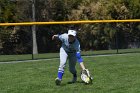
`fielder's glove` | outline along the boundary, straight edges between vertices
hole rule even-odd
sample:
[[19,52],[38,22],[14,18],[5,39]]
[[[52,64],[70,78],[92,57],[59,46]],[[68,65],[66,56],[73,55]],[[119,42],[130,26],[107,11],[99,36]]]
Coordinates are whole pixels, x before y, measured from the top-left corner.
[[82,70],[81,75],[81,77],[82,81],[86,84],[88,84],[92,83],[93,78],[91,76],[88,69],[84,69],[86,70]]

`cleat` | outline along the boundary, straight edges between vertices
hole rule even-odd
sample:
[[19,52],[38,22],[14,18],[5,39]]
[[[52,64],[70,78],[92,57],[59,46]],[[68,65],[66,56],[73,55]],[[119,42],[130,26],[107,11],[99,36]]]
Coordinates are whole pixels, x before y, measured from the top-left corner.
[[73,77],[72,81],[68,82],[68,84],[76,83],[77,79],[77,77]]
[[56,78],[55,81],[56,85],[60,85],[61,84],[61,80],[58,78]]

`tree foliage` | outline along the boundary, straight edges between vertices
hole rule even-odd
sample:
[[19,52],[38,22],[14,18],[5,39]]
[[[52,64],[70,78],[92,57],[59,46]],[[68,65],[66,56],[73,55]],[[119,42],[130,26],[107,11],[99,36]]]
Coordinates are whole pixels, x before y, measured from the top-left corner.
[[[51,41],[51,36],[54,34],[59,34],[67,32],[68,29],[73,28],[71,29],[76,29],[78,32],[78,38],[79,38],[81,42],[81,46],[83,50],[88,50],[92,49],[93,50],[108,49],[112,49],[116,48],[116,41],[118,40],[119,44],[118,47],[121,48],[126,48],[133,47],[133,43],[135,42],[139,42],[140,40],[140,24],[138,23],[98,23],[94,24],[88,24],[66,25],[45,25],[37,26],[37,40],[39,51],[40,52],[54,52],[58,50],[60,48],[56,48],[56,47],[55,43]],[[36,0],[36,21],[64,21],[71,20],[69,21],[76,20],[94,20],[115,19],[139,19],[140,17],[140,1],[138,0]],[[31,53],[32,43],[31,27],[17,26],[13,26],[15,27],[0,27],[0,47],[3,51],[3,53],[11,54],[16,53]],[[32,13],[31,4],[32,4],[31,0],[0,0],[0,22],[17,22],[32,21]],[[60,43],[57,43],[57,47],[60,47]],[[137,43],[137,47],[139,47],[139,43]],[[117,35],[119,38],[116,40]],[[10,46],[7,44],[11,44]],[[6,49],[10,49],[10,51],[8,50]]]

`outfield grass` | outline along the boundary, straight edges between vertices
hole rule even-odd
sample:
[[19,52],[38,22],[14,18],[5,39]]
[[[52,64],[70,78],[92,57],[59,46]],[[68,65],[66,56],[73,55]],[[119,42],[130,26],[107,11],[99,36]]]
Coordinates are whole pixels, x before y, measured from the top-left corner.
[[[72,75],[69,73],[68,69],[68,65],[66,66],[65,73],[61,86],[56,86],[54,82],[54,78],[55,79],[57,75],[57,71],[59,63],[59,59],[45,61],[31,62],[25,63],[5,64],[0,64],[0,93],[140,93],[140,58],[139,60],[140,54],[132,53],[134,54],[120,55],[105,56],[91,57],[84,57],[84,62],[85,60],[86,68],[87,66],[94,77],[94,80],[92,85],[86,85],[82,83],[80,77],[78,78],[78,82],[74,84],[67,84],[68,81],[71,80]],[[80,68],[78,64],[77,65],[78,73],[80,76]]]

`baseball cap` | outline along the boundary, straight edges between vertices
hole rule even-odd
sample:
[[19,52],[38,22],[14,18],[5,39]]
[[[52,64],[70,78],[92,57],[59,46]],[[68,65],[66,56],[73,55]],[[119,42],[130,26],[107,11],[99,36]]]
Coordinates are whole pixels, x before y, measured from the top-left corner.
[[76,31],[74,30],[68,30],[68,35],[76,36]]

